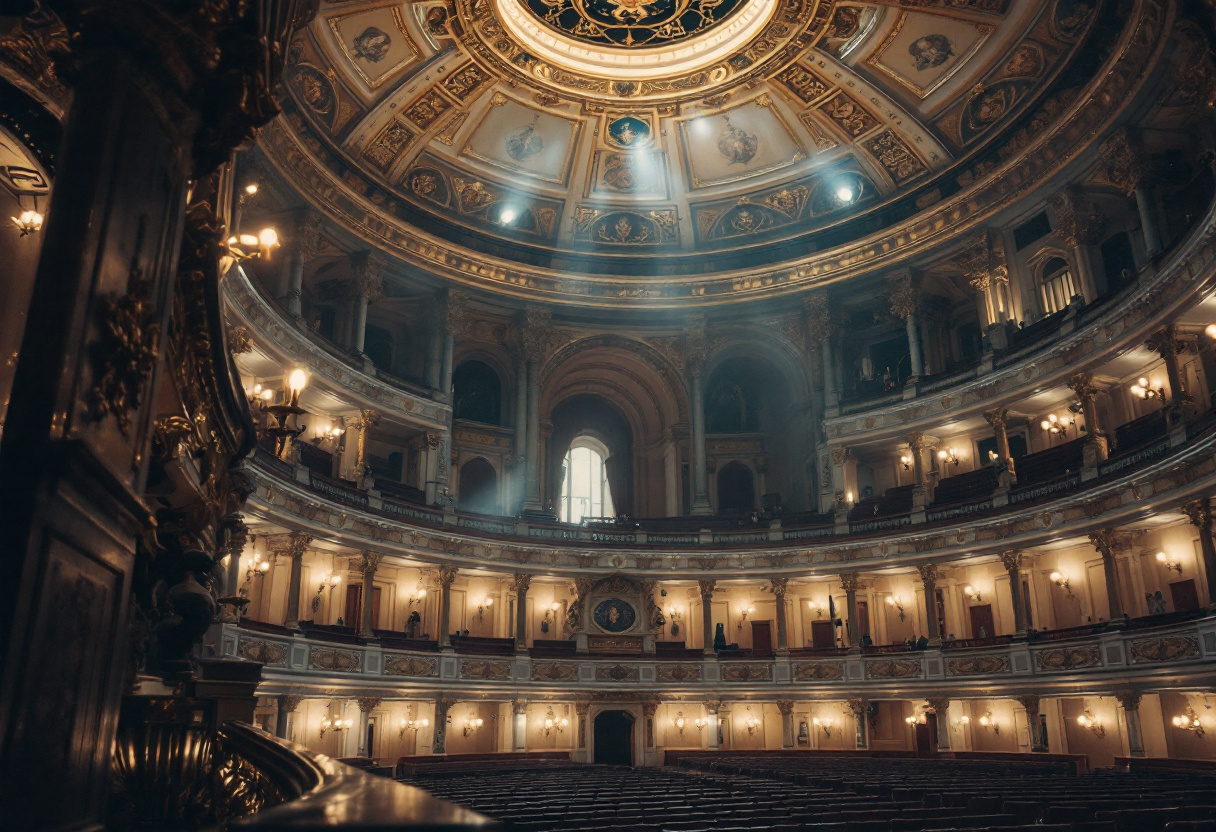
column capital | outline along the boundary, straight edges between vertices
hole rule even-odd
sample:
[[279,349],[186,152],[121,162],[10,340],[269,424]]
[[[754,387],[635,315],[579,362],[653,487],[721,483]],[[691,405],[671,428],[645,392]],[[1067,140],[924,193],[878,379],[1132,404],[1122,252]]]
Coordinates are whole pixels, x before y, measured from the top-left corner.
[[350,568],[359,572],[366,577],[374,575],[382,556],[378,553],[368,550],[364,550],[355,558],[351,558]]
[[771,590],[774,595],[781,597],[787,593],[789,580],[789,577],[773,577],[769,579],[771,586]]
[[530,586],[532,575],[527,573],[513,573],[512,580],[510,586],[511,590],[518,593],[526,593]]
[[1107,179],[1129,196],[1144,184],[1149,174],[1149,157],[1142,147],[1139,132],[1122,125],[1101,143],[1099,150],[1104,165]]
[[576,701],[574,704],[576,715],[585,718],[588,714],[591,703],[588,701]]
[[716,715],[721,708],[722,704],[720,700],[716,699],[707,699],[703,701],[703,705],[707,713]]
[[353,252],[348,257],[350,265],[352,283],[357,294],[372,303],[376,302],[384,297],[384,274],[388,266],[387,260],[377,253],[370,251]]
[[1099,553],[1105,556],[1113,557],[1117,554],[1121,544],[1118,531],[1110,528],[1105,528],[1089,534],[1089,538],[1091,543]]
[[945,695],[930,696],[927,700],[930,707],[940,718],[944,716],[949,707],[950,697]]
[[657,711],[658,702],[654,700],[643,700],[641,703],[643,709],[644,717],[652,720]]
[[320,250],[322,242],[323,219],[320,214],[311,209],[305,208],[292,213],[288,227],[288,237],[286,241],[291,247],[291,253],[301,264],[305,264],[316,257]]
[[1037,694],[1028,693],[1015,696],[1014,699],[1028,712],[1036,712],[1039,710],[1040,696]]
[[687,316],[683,330],[682,343],[685,365],[690,373],[699,373],[708,357],[707,320],[705,315],[699,314]]
[[1008,282],[1008,268],[1006,264],[1003,244],[986,229],[974,233],[968,240],[963,252],[959,258],[964,273],[970,285],[978,291],[987,291],[993,282]]
[[552,313],[548,308],[530,306],[525,310],[520,329],[521,346],[528,361],[543,365],[555,343],[556,337],[551,325]]
[[363,431],[378,424],[380,420],[380,415],[377,411],[370,409],[360,410],[359,416],[351,417],[347,417],[350,421],[349,426],[361,431]]
[[860,587],[860,581],[859,574],[855,571],[841,573],[839,577],[843,588],[846,593],[856,592]]
[[1068,379],[1067,384],[1083,403],[1092,400],[1101,389],[1094,382],[1092,374],[1085,372],[1081,372],[1074,375]]
[[785,699],[781,700],[777,700],[776,705],[779,711],[784,717],[792,714],[795,704],[793,700],[788,700]]
[[817,292],[803,297],[803,307],[805,319],[804,330],[811,345],[817,347],[830,339],[835,331],[831,318],[830,303],[827,294],[822,292]]
[[1007,571],[1013,571],[1022,567],[1024,560],[1024,554],[1019,550],[1006,550],[1000,554],[1002,564]]
[[1167,360],[1185,351],[1189,345],[1186,340],[1178,337],[1175,326],[1171,324],[1158,329],[1151,334],[1144,344],[1146,348],[1158,354],[1163,360]]
[[937,564],[933,563],[923,563],[917,565],[917,570],[925,587],[929,587],[935,585],[938,579],[943,576]]
[[862,716],[866,711],[867,703],[865,699],[861,698],[851,698],[847,700],[847,708],[856,716]]
[[371,713],[382,704],[382,698],[374,697],[358,697],[356,701],[361,712],[365,714]]
[[832,446],[830,449],[832,463],[837,466],[843,466],[854,459],[851,449],[843,446]]
[[1191,524],[1202,530],[1211,530],[1212,524],[1212,512],[1208,498],[1202,498],[1184,503],[1181,508],[1181,512],[1186,516]]
[[998,407],[984,411],[984,417],[988,424],[995,430],[1004,430],[1007,424],[1008,412],[1007,408],[1002,407]]
[[280,711],[287,713],[294,713],[303,700],[304,696],[291,694],[283,694],[278,696],[278,703]]
[[438,578],[440,583],[443,588],[449,588],[454,581],[458,572],[458,567],[445,565],[438,567]]
[[698,584],[702,598],[707,598],[711,597],[716,587],[716,580],[712,579],[699,579]]
[[517,699],[512,701],[512,713],[515,715],[523,715],[527,713],[528,703],[526,699]]
[[452,336],[463,336],[468,334],[471,325],[468,309],[469,296],[465,292],[450,288],[447,292],[444,325],[447,335]]
[[294,560],[301,560],[313,536],[298,532],[294,532],[286,535],[277,535],[268,541],[269,547],[274,554],[287,556]]
[[1124,709],[1128,711],[1134,711],[1138,709],[1142,700],[1143,692],[1139,690],[1131,689],[1124,689],[1113,692],[1113,695]]
[[891,313],[896,317],[902,319],[907,319],[916,313],[919,301],[919,282],[914,272],[908,268],[888,275],[889,297]]
[[1057,193],[1049,202],[1054,214],[1054,227],[1061,235],[1069,247],[1075,248],[1100,242],[1105,223],[1102,213],[1090,204],[1080,187],[1068,187]]
[[913,432],[906,437],[906,441],[910,450],[915,452],[924,450],[930,444],[926,435],[922,432]]

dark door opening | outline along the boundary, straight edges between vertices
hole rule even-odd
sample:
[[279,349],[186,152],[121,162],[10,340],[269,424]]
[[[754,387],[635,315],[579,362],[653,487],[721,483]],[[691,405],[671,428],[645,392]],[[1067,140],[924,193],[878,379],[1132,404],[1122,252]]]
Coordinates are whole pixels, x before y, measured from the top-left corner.
[[633,726],[635,719],[634,715],[625,711],[604,711],[597,715],[594,721],[594,763],[609,765],[633,765]]
[[972,638],[991,638],[995,636],[994,617],[990,603],[982,605],[976,605],[969,608]]
[[365,756],[372,759],[375,758],[374,750],[375,746],[375,734],[376,726],[374,720],[369,720],[367,727],[366,735]]
[[1169,584],[1175,612],[1199,609],[1200,605],[1196,584],[1193,579],[1187,579]]

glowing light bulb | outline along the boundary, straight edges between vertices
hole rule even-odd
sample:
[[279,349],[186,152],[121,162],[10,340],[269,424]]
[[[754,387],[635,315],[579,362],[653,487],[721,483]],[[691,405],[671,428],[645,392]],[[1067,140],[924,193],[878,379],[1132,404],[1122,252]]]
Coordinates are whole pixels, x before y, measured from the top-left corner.
[[1216,339],[1216,324],[1210,324],[1204,329],[1205,333],[1209,338]]
[[290,373],[288,382],[290,390],[294,393],[298,393],[306,387],[308,380],[307,374],[301,369],[297,368]]
[[256,195],[258,193],[259,187],[257,183],[251,183],[246,185],[244,189],[245,193],[250,196]]
[[272,248],[278,246],[278,240],[277,231],[273,228],[268,227],[261,230],[258,235],[258,243],[265,248]]
[[1059,571],[1054,571],[1049,575],[1049,579],[1054,582],[1057,582],[1061,580],[1063,576]]
[[517,211],[511,208],[504,208],[499,215],[499,220],[502,225],[509,225],[517,218]]
[[840,201],[845,203],[852,202],[855,197],[855,191],[851,185],[844,184],[837,187],[835,194]]
[[1156,553],[1155,557],[1157,561],[1162,563],[1166,562],[1167,556],[1162,550]]

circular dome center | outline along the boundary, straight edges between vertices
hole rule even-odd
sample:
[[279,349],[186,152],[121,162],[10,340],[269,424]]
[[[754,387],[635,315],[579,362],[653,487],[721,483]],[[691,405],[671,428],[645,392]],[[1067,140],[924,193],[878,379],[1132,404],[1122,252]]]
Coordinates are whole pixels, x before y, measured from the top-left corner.
[[690,71],[713,64],[733,53],[763,28],[778,5],[777,0],[560,0],[494,0],[500,21],[538,57],[577,72],[637,79]]

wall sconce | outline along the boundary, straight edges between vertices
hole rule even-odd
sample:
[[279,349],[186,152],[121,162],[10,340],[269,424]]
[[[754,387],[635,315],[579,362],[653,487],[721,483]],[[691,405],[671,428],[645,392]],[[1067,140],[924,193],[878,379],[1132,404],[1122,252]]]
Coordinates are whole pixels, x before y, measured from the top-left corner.
[[991,715],[991,711],[987,711],[978,720],[980,726],[987,730],[991,730],[993,734],[999,736],[1000,730],[999,725]]
[[1042,420],[1040,424],[1041,429],[1053,435],[1062,435],[1067,437],[1069,429],[1075,426],[1075,418],[1067,416],[1062,419],[1053,414],[1049,414],[1046,419]]
[[544,618],[545,621],[549,621],[552,617],[555,621],[557,613],[561,608],[561,603],[555,600],[545,609]]
[[953,723],[952,727],[955,732],[964,730],[966,726],[970,724],[970,716],[963,715]]
[[257,258],[269,259],[271,251],[279,246],[277,231],[272,227],[265,227],[255,235],[246,233],[230,236],[227,241],[228,254],[237,261],[244,261]]
[[968,585],[964,587],[964,594],[967,598],[976,603],[982,602],[982,597],[980,592],[976,590],[973,586]]
[[817,728],[822,729],[826,738],[830,738],[833,727],[837,722],[831,718],[824,718],[814,717],[812,720],[812,724]]
[[1182,565],[1176,560],[1171,559],[1164,551],[1158,551],[1155,556],[1156,561],[1161,564],[1168,571],[1175,571],[1181,577],[1183,573]]
[[345,431],[344,427],[336,423],[327,428],[322,430],[314,437],[313,441],[314,445],[320,446],[323,442],[332,441],[337,442]]
[[350,729],[353,725],[353,720],[349,718],[345,719],[336,719],[326,716],[321,721],[319,734],[322,739],[327,731],[341,732]]
[[564,717],[558,720],[553,710],[552,706],[549,705],[544,722],[544,732],[545,736],[549,736],[551,731],[555,730],[560,734],[569,724],[569,719]]
[[43,215],[36,210],[23,210],[18,217],[11,217],[11,219],[20,232],[20,238],[40,231],[44,221]]
[[912,456],[904,454],[900,456],[900,462],[904,470],[910,470],[913,460]]
[[246,582],[250,584],[254,577],[260,578],[264,578],[271,568],[271,562],[259,553],[254,551],[251,563],[246,572]]
[[852,507],[855,503],[854,495],[852,491],[847,491],[845,497],[846,495],[846,502],[848,506]]
[[1191,731],[1198,738],[1203,738],[1205,734],[1205,730],[1193,708],[1188,704],[1183,714],[1172,717],[1172,724],[1177,728],[1182,730]]
[[753,614],[755,610],[754,606],[750,605],[746,607],[741,608],[741,617],[736,628],[742,631],[744,622],[746,622],[749,614]]
[[699,731],[703,730],[709,723],[709,719],[704,717],[698,717],[693,720],[694,727]]
[[289,374],[288,383],[290,394],[289,402],[266,406],[264,410],[275,418],[277,424],[265,428],[265,434],[276,439],[276,456],[282,457],[290,442],[300,436],[307,428],[303,425],[296,428],[287,427],[287,420],[293,416],[303,415],[308,412],[298,406],[299,396],[308,383],[307,373],[297,368]]
[[816,618],[821,619],[826,607],[821,602],[815,601],[808,601],[809,608],[814,610],[816,614]]
[[943,450],[939,450],[937,454],[938,459],[944,464],[952,464],[956,466],[960,465],[960,459],[955,450],[951,446]]
[[1058,571],[1053,571],[1048,577],[1053,583],[1062,588],[1067,592],[1067,597],[1071,599],[1076,597],[1070,587],[1070,579]]
[[1101,722],[1092,712],[1089,708],[1086,708],[1082,714],[1078,716],[1076,720],[1079,725],[1091,731],[1096,737],[1101,738],[1105,736],[1105,729]]
[[320,607],[322,594],[327,587],[330,591],[330,599],[332,604],[332,598],[333,590],[341,583],[341,576],[336,574],[330,574],[324,578],[319,585],[316,595],[312,602],[312,609],[315,613]]
[[992,450],[988,450],[988,460],[990,464],[995,464],[998,462],[999,458],[998,454]]
[[902,601],[899,596],[894,594],[887,596],[886,601],[887,604],[897,609],[898,613],[898,617],[901,622],[905,621],[906,617],[906,613]]
[[680,631],[680,623],[683,618],[683,614],[684,610],[682,606],[674,605],[668,608],[668,615],[671,621],[670,632],[673,637],[678,636]]
[[429,720],[425,718],[418,720],[414,719],[412,715],[408,718],[402,718],[399,723],[399,739],[403,739],[407,731],[412,731],[416,732],[422,728],[429,726]]
[[408,597],[408,606],[413,607],[421,604],[425,598],[427,593],[426,589],[416,585],[415,589]]
[[493,602],[492,596],[487,595],[477,609],[477,617],[478,621],[484,621],[484,612],[486,608],[492,606]]
[[755,731],[763,723],[760,719],[754,716],[750,716],[745,720],[744,724],[747,729],[749,735],[754,735]]
[[905,718],[906,724],[911,725],[915,725],[918,721],[918,717],[914,716],[909,716]]
[[484,720],[479,717],[466,717],[463,724],[462,736],[467,737],[472,733],[475,733],[478,729],[484,725]]
[[1164,401],[1165,397],[1164,387],[1156,380],[1150,382],[1147,378],[1141,377],[1138,382],[1130,387],[1130,392],[1142,400],[1157,399]]

